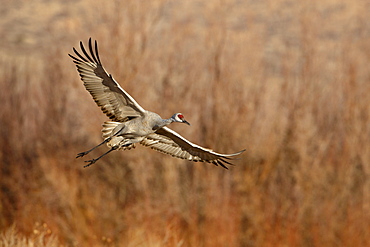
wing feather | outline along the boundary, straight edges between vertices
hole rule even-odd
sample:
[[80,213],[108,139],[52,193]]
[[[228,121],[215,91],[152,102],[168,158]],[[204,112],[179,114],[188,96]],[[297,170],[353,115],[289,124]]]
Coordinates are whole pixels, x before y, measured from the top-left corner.
[[172,130],[167,127],[163,127],[152,134],[150,134],[143,140],[141,142],[142,145],[147,146],[157,151],[165,153],[177,158],[186,159],[193,161],[207,162],[218,166],[219,165],[227,169],[226,165],[232,165],[232,163],[228,161],[245,151],[245,150],[240,151],[236,153],[230,154],[223,154],[215,152],[209,149],[204,148],[191,142],[187,140],[176,132]]
[[95,51],[90,37],[89,42],[89,53],[85,48],[82,42],[80,42],[80,46],[82,54],[78,52],[74,47],[73,50],[76,56],[69,54],[75,64],[86,89],[92,96],[94,100],[104,113],[111,119],[118,122],[124,122],[136,117],[142,116],[145,111],[126,91],[121,88],[119,84],[115,81],[111,75],[107,73],[102,64],[99,57],[97,42],[95,40]]

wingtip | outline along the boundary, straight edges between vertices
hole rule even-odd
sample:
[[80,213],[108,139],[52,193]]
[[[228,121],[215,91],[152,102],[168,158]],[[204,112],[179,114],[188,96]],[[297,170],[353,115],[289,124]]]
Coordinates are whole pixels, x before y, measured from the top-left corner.
[[239,155],[246,151],[246,149],[244,149],[240,151],[236,153],[235,154],[235,155]]
[[241,154],[247,150],[245,149],[242,150],[235,153],[229,154],[226,155],[226,157],[236,156]]
[[[88,41],[89,47],[93,46],[92,45],[92,38],[90,37]],[[90,49],[90,51],[91,51],[91,50]]]

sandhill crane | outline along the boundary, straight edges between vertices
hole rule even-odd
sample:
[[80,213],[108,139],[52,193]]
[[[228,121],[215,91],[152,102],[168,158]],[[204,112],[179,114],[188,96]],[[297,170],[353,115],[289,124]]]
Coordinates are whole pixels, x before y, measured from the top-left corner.
[[234,158],[246,150],[244,150],[231,154],[221,154],[194,144],[166,126],[174,122],[184,123],[190,125],[181,113],[176,113],[168,119],[163,119],[157,114],[144,109],[113,79],[112,75],[108,74],[102,65],[99,56],[97,42],[95,41],[94,50],[90,37],[89,42],[89,55],[80,41],[80,46],[81,50],[85,56],[81,55],[74,47],[73,50],[76,56],[68,54],[76,65],[77,69],[86,89],[90,93],[97,104],[101,109],[112,121],[105,121],[102,129],[104,141],[98,145],[87,151],[79,153],[76,158],[84,156],[105,143],[111,149],[97,158],[85,161],[89,163],[83,167],[90,166],[107,154],[115,150],[127,150],[135,147],[136,142],[160,152],[179,158],[195,161],[212,163],[226,168],[225,164],[232,165],[228,160],[236,159]]

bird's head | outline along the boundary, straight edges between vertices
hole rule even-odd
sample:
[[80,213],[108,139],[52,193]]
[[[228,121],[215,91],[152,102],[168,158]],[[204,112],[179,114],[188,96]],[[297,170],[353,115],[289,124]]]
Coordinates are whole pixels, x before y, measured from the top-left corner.
[[172,118],[174,121],[175,122],[185,123],[189,125],[190,125],[190,123],[186,121],[183,115],[181,114],[183,113],[177,113],[173,115]]

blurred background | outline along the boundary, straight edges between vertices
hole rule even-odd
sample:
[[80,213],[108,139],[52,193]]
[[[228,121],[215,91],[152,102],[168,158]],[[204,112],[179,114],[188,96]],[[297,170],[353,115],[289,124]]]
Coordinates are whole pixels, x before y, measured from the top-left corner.
[[[92,1],[3,0],[0,9],[0,97],[2,105],[0,111],[0,246],[72,246],[341,246],[370,246],[370,24],[369,19],[370,5],[368,1],[323,0],[319,1],[272,0],[259,1],[215,0]],[[166,119],[176,112],[182,112],[192,125],[174,125],[170,126],[194,143],[225,153],[248,149],[229,170],[207,164],[178,160],[143,147],[124,152],[114,152],[89,168],[83,168],[83,159],[75,159],[76,154],[101,142],[101,125],[107,118],[96,105],[80,80],[73,62],[67,54],[82,41],[86,43],[89,37],[98,40],[100,57],[105,68],[144,108],[158,113]],[[103,147],[86,157],[93,159],[109,149]]]

